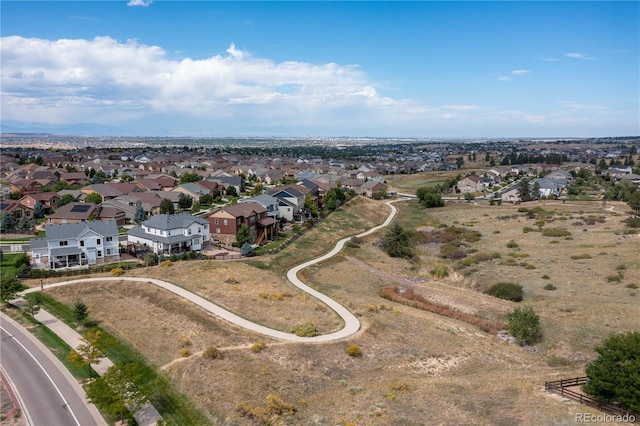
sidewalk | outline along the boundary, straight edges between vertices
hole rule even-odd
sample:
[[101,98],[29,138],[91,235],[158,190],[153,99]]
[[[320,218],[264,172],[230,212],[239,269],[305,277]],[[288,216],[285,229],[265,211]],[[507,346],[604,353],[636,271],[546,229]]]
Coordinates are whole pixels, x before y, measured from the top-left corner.
[[[72,348],[76,348],[83,342],[80,334],[45,310],[42,309],[33,317],[48,328]],[[162,418],[157,410],[148,402],[144,407],[133,415],[139,426],[155,426]],[[99,363],[91,365],[95,372],[101,376],[105,374],[110,367],[114,365],[112,361],[105,357],[101,357]],[[12,301],[13,304],[21,309],[26,302],[24,299],[20,298]]]

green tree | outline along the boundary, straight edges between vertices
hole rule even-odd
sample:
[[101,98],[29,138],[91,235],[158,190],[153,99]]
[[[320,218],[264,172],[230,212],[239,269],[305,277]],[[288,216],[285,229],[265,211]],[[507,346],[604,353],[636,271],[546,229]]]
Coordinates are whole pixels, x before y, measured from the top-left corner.
[[74,318],[79,322],[83,322],[88,316],[88,308],[86,304],[80,300],[77,300],[74,304]]
[[144,367],[137,363],[129,363],[131,364],[121,365],[117,364],[110,367],[101,379],[97,379],[107,385],[108,389],[104,388],[102,385],[98,385],[94,391],[89,391],[88,395],[89,399],[97,405],[106,408],[106,412],[119,418],[121,422],[130,414],[133,414],[140,410],[149,400],[140,389],[137,384],[143,382]]
[[416,254],[414,253],[415,239],[413,233],[407,230],[404,230],[400,223],[395,222],[393,226],[382,236],[382,246],[389,256],[403,258],[411,258]]
[[102,203],[102,197],[100,194],[93,192],[95,193],[91,193],[86,196],[84,201],[87,203],[99,204]]
[[137,202],[136,203],[136,209],[134,215],[134,221],[139,224],[146,220],[147,216],[146,212],[145,212],[141,202],[139,201]]
[[250,196],[254,196],[262,194],[264,190],[264,185],[261,183],[256,183],[253,187],[249,193]]
[[238,193],[236,189],[233,185],[229,185],[226,189],[226,193],[227,197],[238,197]]
[[437,187],[421,187],[416,191],[416,195],[421,204],[426,208],[440,207],[444,206],[444,202]]
[[194,200],[191,207],[191,213],[194,214],[199,212],[201,207],[199,200]]
[[180,176],[180,184],[195,182],[199,181],[203,179],[203,177],[198,174],[198,173],[194,171],[195,172],[189,173],[190,172],[184,173]]
[[34,216],[34,218],[39,219],[43,218],[45,215],[45,210],[41,202],[37,201],[34,206],[33,212]]
[[9,231],[15,228],[16,226],[15,220],[13,216],[9,213],[3,213],[1,218],[0,221],[0,231],[4,233]]
[[163,198],[160,204],[160,214],[174,214],[175,212],[175,208],[172,201],[170,200],[165,198],[164,200]]
[[[198,199],[200,205],[211,205],[213,201],[213,197],[211,193],[210,193],[199,197],[199,201]],[[219,190],[218,193],[219,195]]]
[[57,203],[56,206],[59,207],[76,201],[76,199],[73,195],[69,194],[64,194]]
[[524,177],[520,180],[520,182],[518,186],[518,193],[520,200],[524,202],[531,201],[532,197],[531,196],[530,182],[528,178]]
[[335,210],[337,207],[337,202],[336,193],[334,189],[330,189],[326,192],[324,200],[324,205],[327,209],[331,210]]
[[587,366],[586,373],[588,380],[583,388],[584,392],[601,401],[613,403],[618,403],[624,408],[635,411],[640,413],[640,332],[631,332],[611,335],[599,346],[594,349],[599,354],[598,358]]
[[34,225],[32,219],[31,219],[24,214],[20,217],[20,218],[16,226],[16,228],[19,232],[23,233],[27,233],[31,231],[33,229]]
[[471,202],[471,201],[475,200],[475,195],[472,193],[465,193],[465,197],[464,197],[467,202]]
[[180,209],[185,210],[190,209],[193,203],[193,199],[190,197],[186,195],[181,193],[179,196],[178,202],[178,206]]
[[236,244],[238,247],[242,247],[242,245],[246,242],[250,244],[251,244],[253,240],[250,229],[247,224],[242,224],[238,231],[237,230],[236,239]]
[[15,298],[20,291],[21,291],[23,287],[20,281],[14,276],[6,276],[2,275],[4,276],[0,279],[0,299],[5,302],[7,302]]
[[640,191],[636,191],[632,192],[627,198],[627,203],[633,212],[634,213],[634,217],[636,217],[640,216]]
[[523,307],[517,307],[511,312],[506,314],[505,316],[507,320],[507,329],[511,335],[517,339],[520,345],[525,345],[535,343],[540,339],[542,335],[539,317],[530,305]]
[[39,295],[33,295],[32,297],[28,298],[26,304],[25,304],[23,309],[25,313],[29,316],[33,318],[36,314],[37,315],[41,308],[40,305],[41,301]]
[[99,364],[103,355],[97,346],[102,336],[102,332],[98,330],[89,330],[86,335],[87,336],[81,338],[81,342],[74,351],[73,348],[67,357],[69,361],[83,364],[88,366],[89,378],[91,380],[91,373],[92,369],[90,365]]

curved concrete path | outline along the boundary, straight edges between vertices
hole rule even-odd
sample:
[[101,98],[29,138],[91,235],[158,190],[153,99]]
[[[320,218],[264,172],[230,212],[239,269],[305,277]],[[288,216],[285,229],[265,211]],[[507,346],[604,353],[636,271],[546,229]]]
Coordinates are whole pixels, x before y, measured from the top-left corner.
[[[85,278],[45,285],[44,289],[85,282],[124,281],[146,282],[165,289],[185,299],[190,301],[223,319],[238,326],[263,335],[282,340],[294,342],[327,342],[341,339],[351,336],[360,329],[360,322],[350,311],[336,301],[304,284],[297,276],[298,272],[307,267],[331,258],[341,251],[344,246],[352,237],[347,237],[338,241],[332,250],[321,256],[298,265],[288,271],[287,276],[291,283],[303,291],[320,300],[336,312],[343,319],[345,326],[341,329],[332,333],[311,337],[301,337],[294,334],[273,329],[254,323],[235,314],[195,294],[176,285],[158,279],[131,277],[113,277]],[[391,203],[401,200],[393,200],[386,203],[392,210],[385,222],[362,233],[356,235],[356,237],[362,237],[373,233],[389,225],[395,217],[397,210]],[[20,293],[25,294],[40,291],[40,287],[35,287]]]

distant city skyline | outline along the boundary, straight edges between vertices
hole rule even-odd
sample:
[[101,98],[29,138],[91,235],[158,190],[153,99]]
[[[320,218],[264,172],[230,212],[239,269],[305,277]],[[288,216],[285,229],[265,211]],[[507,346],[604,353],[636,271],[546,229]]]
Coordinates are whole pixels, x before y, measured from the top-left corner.
[[32,131],[119,136],[407,137],[420,138],[529,137],[588,137],[640,135],[640,3],[635,1],[587,2],[456,2],[388,2],[382,1],[312,2],[124,1],[1,1],[1,131]]

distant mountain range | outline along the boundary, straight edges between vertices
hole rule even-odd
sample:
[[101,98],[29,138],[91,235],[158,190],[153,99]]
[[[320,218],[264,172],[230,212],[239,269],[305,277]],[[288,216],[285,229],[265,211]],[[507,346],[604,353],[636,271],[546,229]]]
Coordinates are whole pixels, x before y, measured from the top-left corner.
[[107,126],[94,123],[81,123],[62,125],[53,125],[42,123],[35,123],[10,120],[4,120],[0,122],[0,133],[44,133],[62,135],[75,135],[80,136],[84,135],[93,136],[116,136],[122,134],[122,129],[115,127]]

